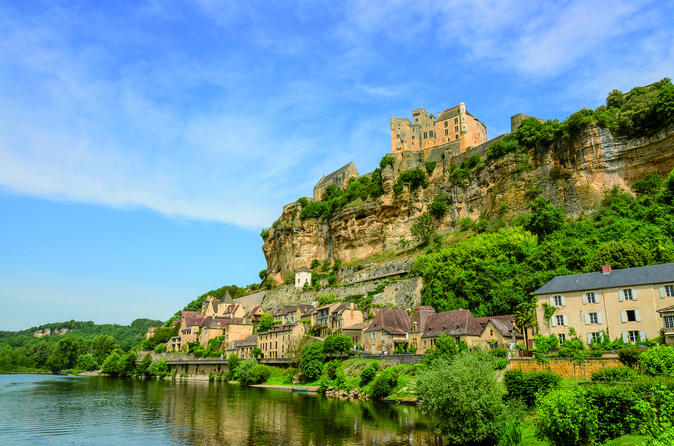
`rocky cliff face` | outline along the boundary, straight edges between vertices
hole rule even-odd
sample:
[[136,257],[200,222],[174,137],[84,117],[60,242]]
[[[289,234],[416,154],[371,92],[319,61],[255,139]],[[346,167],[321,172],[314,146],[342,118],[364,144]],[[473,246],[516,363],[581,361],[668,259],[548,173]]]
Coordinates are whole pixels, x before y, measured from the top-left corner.
[[[301,206],[297,202],[285,206],[278,227],[271,228],[263,247],[270,276],[278,281],[301,267],[309,267],[313,259],[339,258],[343,261],[370,256],[385,250],[400,249],[400,239],[411,240],[410,229],[416,218],[427,211],[435,196],[442,193],[450,195],[453,204],[438,229],[441,233],[453,230],[453,223],[464,217],[476,218],[482,213],[509,217],[528,212],[528,200],[524,193],[536,185],[552,203],[564,206],[568,215],[575,216],[591,211],[600,200],[604,192],[616,185],[630,190],[632,183],[648,173],[668,174],[674,167],[674,128],[668,128],[650,137],[629,140],[613,136],[609,130],[589,125],[573,143],[554,144],[546,150],[526,155],[511,154],[495,161],[488,161],[472,171],[467,180],[459,184],[452,183],[450,176],[453,168],[470,154],[440,159],[431,175],[429,187],[412,193],[406,188],[396,196],[393,186],[401,172],[417,167],[425,169],[421,153],[407,153],[392,166],[382,171],[384,194],[378,198],[346,206],[327,219],[299,219]],[[476,152],[484,154],[484,146]]]

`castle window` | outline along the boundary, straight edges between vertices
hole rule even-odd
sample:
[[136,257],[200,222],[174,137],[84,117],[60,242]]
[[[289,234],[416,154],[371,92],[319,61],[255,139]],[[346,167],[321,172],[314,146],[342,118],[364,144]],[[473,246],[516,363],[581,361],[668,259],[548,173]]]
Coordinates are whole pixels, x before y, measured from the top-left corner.
[[431,131],[433,130],[429,131],[429,138],[431,138],[435,135],[433,135],[433,131]]
[[427,132],[424,132],[423,137],[425,138],[429,137],[427,135]]
[[457,126],[455,126],[455,131],[457,131],[458,133],[459,127]]
[[445,129],[445,135],[448,135],[448,129]]
[[458,139],[459,137],[458,133],[457,135],[456,133],[455,138]]
[[444,123],[445,128],[446,127],[448,127],[448,123],[446,120]]
[[458,118],[455,118],[454,121],[455,124],[458,124]]

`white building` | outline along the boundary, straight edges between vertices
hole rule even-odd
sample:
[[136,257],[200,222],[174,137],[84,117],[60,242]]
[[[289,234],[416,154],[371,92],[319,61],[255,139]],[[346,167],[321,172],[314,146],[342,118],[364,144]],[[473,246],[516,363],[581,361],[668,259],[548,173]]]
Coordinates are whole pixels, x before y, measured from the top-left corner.
[[311,275],[312,273],[310,269],[306,268],[301,268],[296,271],[295,276],[295,288],[303,288],[307,283],[307,286],[311,286]]

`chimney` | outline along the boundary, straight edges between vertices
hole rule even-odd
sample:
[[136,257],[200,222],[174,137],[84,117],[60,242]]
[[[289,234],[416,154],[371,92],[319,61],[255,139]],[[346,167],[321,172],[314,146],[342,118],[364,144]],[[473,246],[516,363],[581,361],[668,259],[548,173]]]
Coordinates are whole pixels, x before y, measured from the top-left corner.
[[611,265],[607,264],[606,265],[602,265],[602,273],[603,275],[607,275],[611,273]]

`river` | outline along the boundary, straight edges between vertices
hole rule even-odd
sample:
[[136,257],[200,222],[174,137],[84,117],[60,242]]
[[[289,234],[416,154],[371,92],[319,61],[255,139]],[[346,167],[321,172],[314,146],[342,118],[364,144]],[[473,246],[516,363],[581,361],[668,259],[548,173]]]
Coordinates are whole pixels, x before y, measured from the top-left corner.
[[30,444],[69,445],[304,445],[416,445],[435,444],[435,437],[427,420],[413,407],[381,403],[332,400],[319,396],[268,389],[250,388],[222,383],[195,381],[149,381],[100,377],[75,377],[48,375],[0,375],[0,445]]

